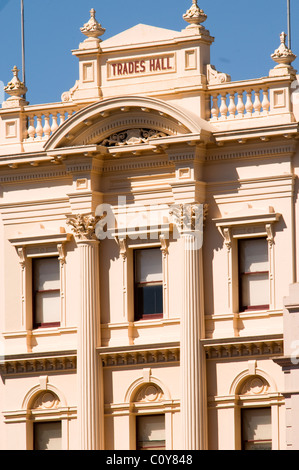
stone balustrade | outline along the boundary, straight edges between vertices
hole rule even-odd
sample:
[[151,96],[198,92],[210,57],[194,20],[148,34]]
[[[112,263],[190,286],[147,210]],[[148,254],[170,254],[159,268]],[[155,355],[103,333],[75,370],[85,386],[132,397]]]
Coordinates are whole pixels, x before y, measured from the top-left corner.
[[275,101],[281,96],[281,92],[284,91],[284,106],[291,113],[290,103],[288,103],[289,93],[289,83],[288,85],[280,80],[273,81],[273,79],[262,78],[260,79],[234,82],[230,82],[222,84],[208,86],[207,107],[207,120],[214,121],[222,121],[232,119],[254,118],[262,116],[267,116],[275,112]]
[[78,110],[73,107],[68,107],[59,103],[52,108],[48,106],[28,106],[24,108],[25,113],[24,132],[23,141],[46,141],[56,130],[62,124]]

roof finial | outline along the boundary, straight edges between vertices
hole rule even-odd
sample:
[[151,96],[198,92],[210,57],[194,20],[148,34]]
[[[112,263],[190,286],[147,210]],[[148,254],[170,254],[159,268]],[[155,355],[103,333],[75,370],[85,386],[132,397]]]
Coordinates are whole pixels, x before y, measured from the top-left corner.
[[207,20],[207,16],[202,9],[199,8],[197,4],[197,0],[192,0],[192,5],[190,9],[183,15],[183,19],[187,22],[191,24],[186,28],[189,28],[195,26],[199,26],[203,28],[204,27],[200,24]]
[[89,38],[97,38],[105,33],[105,28],[102,27],[97,21],[95,17],[96,10],[93,7],[90,11],[90,18],[88,22],[84,24],[84,25],[81,29],[80,27],[81,32]]
[[4,91],[10,96],[2,105],[3,108],[16,107],[27,105],[28,103],[24,97],[27,91],[25,84],[21,82],[18,76],[19,70],[15,65],[12,70],[13,74],[12,80],[8,83],[6,87],[4,87]]
[[280,35],[280,45],[270,57],[278,64],[270,72],[270,76],[277,76],[289,74],[293,74],[296,72],[290,64],[296,59],[296,55],[286,45],[286,41],[287,35],[284,31]]

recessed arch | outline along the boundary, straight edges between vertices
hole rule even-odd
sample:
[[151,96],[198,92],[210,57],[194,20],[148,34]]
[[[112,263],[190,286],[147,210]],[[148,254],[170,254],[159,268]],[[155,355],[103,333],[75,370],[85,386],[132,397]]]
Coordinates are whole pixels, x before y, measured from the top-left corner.
[[172,105],[163,101],[156,99],[147,97],[127,96],[122,96],[97,102],[82,109],[67,119],[52,135],[45,145],[45,150],[48,151],[64,147],[92,144],[99,143],[101,140],[115,132],[136,127],[159,130],[167,135],[194,134],[208,136],[212,131],[212,125],[191,112],[176,105]]
[[56,396],[59,401],[61,407],[63,407],[67,406],[66,400],[64,396],[60,390],[59,390],[54,386],[48,383],[46,389],[41,387],[40,385],[37,385],[33,387],[28,391],[23,400],[22,407],[23,410],[30,410],[38,397],[41,393],[45,393],[48,392],[53,394],[53,396]]
[[277,392],[277,388],[276,384],[272,378],[271,376],[264,371],[260,369],[256,368],[255,373],[255,374],[250,373],[248,369],[245,370],[238,374],[234,379],[231,384],[229,392],[229,395],[238,395],[247,380],[251,378],[257,378],[259,377],[269,385],[269,390],[273,392]]
[[164,400],[169,400],[171,399],[169,390],[167,388],[164,383],[161,382],[158,378],[151,376],[146,380],[145,381],[144,377],[141,377],[132,382],[125,394],[124,401],[124,403],[130,403],[134,402],[134,400],[138,395],[144,386],[149,385],[154,385],[158,388],[156,389],[162,391]]

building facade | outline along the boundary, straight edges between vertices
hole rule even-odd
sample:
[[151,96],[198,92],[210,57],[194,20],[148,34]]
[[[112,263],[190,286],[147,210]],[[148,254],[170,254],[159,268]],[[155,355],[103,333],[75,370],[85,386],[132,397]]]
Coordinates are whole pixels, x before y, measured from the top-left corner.
[[105,31],[91,9],[89,21],[80,29],[85,37],[73,54],[79,59],[79,79],[58,103],[31,105],[26,101],[26,89],[15,67],[0,114],[0,232],[1,256],[0,445],[2,449],[127,450],[150,449],[184,450],[299,449],[297,368],[299,291],[298,284],[298,182],[299,166],[298,133],[299,107],[296,98],[296,70],[291,66],[296,57],[287,47],[285,33],[281,34],[279,47],[273,52],[273,67],[267,77],[236,82],[210,64],[210,49],[214,39],[203,25],[207,17],[194,0],[190,9],[184,14],[186,29],[175,31],[140,24],[109,39],[100,40]]

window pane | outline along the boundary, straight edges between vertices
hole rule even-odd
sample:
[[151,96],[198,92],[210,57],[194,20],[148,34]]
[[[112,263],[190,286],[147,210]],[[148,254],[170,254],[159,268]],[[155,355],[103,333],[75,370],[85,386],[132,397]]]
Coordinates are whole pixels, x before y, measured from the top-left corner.
[[34,282],[34,289],[37,291],[53,289],[60,289],[60,278],[59,263],[58,258],[42,258],[33,260]]
[[271,450],[272,446],[271,408],[258,408],[254,409],[242,409],[242,425],[243,447],[246,450]]
[[155,415],[153,416],[141,416],[137,417],[137,450],[161,450],[165,449],[165,415]]
[[265,306],[269,305],[269,277],[268,273],[263,274],[258,274],[242,275],[242,307]]
[[252,239],[240,240],[239,244],[240,248],[240,269],[242,273],[251,272],[264,271],[268,271],[268,248],[266,239],[262,238],[258,238],[256,239]]
[[136,286],[136,294],[137,310],[141,315],[162,314],[163,312],[163,298],[162,285],[150,285],[146,286]]
[[54,292],[44,292],[36,293],[35,300],[35,320],[36,324],[40,324],[51,323],[59,322],[60,318],[60,292],[52,291]]
[[34,423],[34,450],[61,450],[61,422],[42,422],[40,423]]
[[161,251],[158,247],[154,249],[136,250],[135,253],[135,266],[136,282],[145,282],[162,281],[162,258]]

